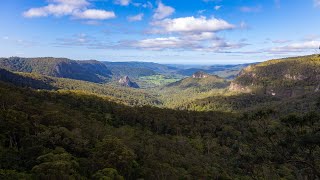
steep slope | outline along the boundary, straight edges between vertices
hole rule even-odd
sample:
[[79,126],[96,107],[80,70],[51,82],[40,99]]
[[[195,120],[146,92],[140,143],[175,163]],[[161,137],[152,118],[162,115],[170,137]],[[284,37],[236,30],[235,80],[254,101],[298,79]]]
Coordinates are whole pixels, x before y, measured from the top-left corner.
[[210,75],[204,72],[200,71],[193,74],[192,77],[186,78],[176,82],[170,84],[165,87],[166,88],[175,89],[180,90],[193,89],[199,92],[208,91],[214,89],[222,89],[228,87],[229,83],[224,79],[214,75]]
[[190,77],[181,80],[167,85],[159,89],[159,93],[161,96],[161,100],[165,105],[166,107],[175,108],[179,107],[184,104],[186,104],[195,100],[204,98],[209,97],[213,95],[220,95],[224,94],[228,87],[230,82],[220,77],[214,75],[210,75],[200,71],[201,72],[197,72]]
[[63,78],[59,78],[47,76],[31,73],[14,73],[0,68],[0,81],[10,83],[20,87],[25,87],[35,89],[40,89],[51,90],[55,91],[58,90],[68,90],[78,92],[84,92],[101,96],[109,98],[111,101],[132,106],[137,106],[148,105],[159,106],[162,104],[155,95],[146,91],[138,89],[134,89],[115,86],[107,84],[100,84],[77,80]]
[[312,56],[307,56],[274,60],[267,61],[259,64],[250,66],[244,69],[236,79],[232,82],[230,86],[230,90],[240,92],[248,92],[260,94],[264,94],[281,97],[290,97],[302,95],[309,92],[315,92],[319,91],[320,85],[320,57],[317,55],[310,55]]
[[121,86],[133,88],[140,88],[138,84],[134,82],[132,82],[128,76],[123,76],[125,77],[120,78],[119,83]]
[[319,179],[320,159],[320,119],[319,106],[317,112],[279,117],[275,116],[275,110],[267,108],[254,112],[242,114],[238,113],[181,111],[151,107],[130,107],[110,102],[108,98],[103,98],[85,93],[65,91],[50,91],[34,90],[27,88],[20,88],[0,81],[0,156],[1,162],[0,179],[298,179],[302,177],[307,180]]
[[103,63],[96,61],[92,60],[88,61],[76,61],[64,58],[50,58],[52,57],[44,58],[26,58],[13,57],[9,58],[0,58],[0,68],[6,69],[12,71],[21,72],[36,73],[49,76],[74,79],[88,81],[98,83],[100,83],[108,81],[112,75],[109,69]]

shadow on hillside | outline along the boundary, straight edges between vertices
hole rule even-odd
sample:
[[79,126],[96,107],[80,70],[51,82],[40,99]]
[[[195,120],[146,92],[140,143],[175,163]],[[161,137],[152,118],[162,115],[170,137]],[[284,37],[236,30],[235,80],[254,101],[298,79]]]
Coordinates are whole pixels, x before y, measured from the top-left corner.
[[13,84],[20,87],[27,87],[35,89],[53,90],[57,90],[57,88],[51,85],[50,86],[50,81],[53,81],[49,79],[46,79],[46,81],[40,80],[38,80],[34,78],[28,77],[11,72],[4,69],[0,69],[0,81],[1,81]]

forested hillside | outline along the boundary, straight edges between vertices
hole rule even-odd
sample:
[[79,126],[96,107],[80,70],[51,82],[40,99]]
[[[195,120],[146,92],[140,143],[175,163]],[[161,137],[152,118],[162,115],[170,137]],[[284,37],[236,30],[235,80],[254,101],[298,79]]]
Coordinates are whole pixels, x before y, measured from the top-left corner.
[[[134,89],[106,84],[99,84],[85,81],[41,75],[34,73],[17,73],[2,69],[0,73],[0,179],[302,179],[311,180],[320,179],[320,95],[317,90],[318,60],[317,55],[283,60],[275,60],[252,66],[244,70],[229,88],[230,81],[200,71],[189,77],[160,88],[146,89]],[[231,89],[236,84],[249,88],[256,87],[310,87],[311,91],[305,91],[294,96],[279,96],[254,90]],[[288,79],[290,73],[290,84],[286,86],[281,85]]]
[[320,85],[320,55],[312,55],[308,56],[298,57],[267,61],[256,65],[250,66],[244,69],[231,85],[230,89],[235,91],[246,92],[260,93],[267,94],[275,96],[284,97],[289,97],[302,95],[309,92],[314,92],[319,91]]
[[46,76],[41,75],[32,73],[16,73],[10,72],[6,70],[0,69],[0,80],[6,82],[11,83],[17,86],[22,87],[29,87],[34,89],[57,90],[66,90],[84,92],[106,97],[115,102],[116,102],[132,106],[136,106],[149,105],[158,106],[162,104],[155,95],[144,90],[134,89],[117,86],[110,85],[106,84],[100,84],[83,81],[63,78],[58,78]]
[[102,63],[94,60],[90,61],[76,61],[64,58],[50,58],[52,57],[44,58],[26,58],[13,57],[9,58],[0,58],[0,68],[6,69],[12,71],[33,73],[37,73],[43,75],[51,76],[55,77],[66,78],[81,80],[98,83],[105,82],[109,81],[112,75],[110,70]]
[[244,113],[203,112],[179,111],[149,107],[129,107],[110,102],[106,99],[84,93],[63,91],[61,92],[35,91],[31,89],[0,83],[0,137],[1,141],[0,148],[0,175],[1,179],[68,179],[72,178],[95,179],[107,178],[112,179],[136,179],[140,178],[149,179],[296,179],[300,177],[307,179],[319,179],[320,158],[319,135],[320,130],[319,97],[314,107],[316,111],[289,115],[279,115],[271,108]]

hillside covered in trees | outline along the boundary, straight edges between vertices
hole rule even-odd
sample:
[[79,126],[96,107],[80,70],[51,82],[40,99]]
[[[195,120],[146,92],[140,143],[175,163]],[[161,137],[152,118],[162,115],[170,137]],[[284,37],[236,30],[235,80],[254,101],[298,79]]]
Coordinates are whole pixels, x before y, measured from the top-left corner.
[[[146,89],[135,89],[108,84],[104,84],[46,75],[40,72],[24,73],[0,69],[0,179],[309,179],[320,179],[320,95],[317,91],[320,56],[310,56],[269,61],[246,68],[232,81],[200,72],[188,77],[161,87]],[[275,94],[287,88],[299,88],[310,89],[291,96],[275,95],[264,90],[277,87]]]

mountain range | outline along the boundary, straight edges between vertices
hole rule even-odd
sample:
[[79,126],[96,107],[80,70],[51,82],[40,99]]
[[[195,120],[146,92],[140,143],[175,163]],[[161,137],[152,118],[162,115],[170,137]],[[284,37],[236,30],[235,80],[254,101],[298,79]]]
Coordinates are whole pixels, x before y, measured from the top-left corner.
[[[320,157],[320,55],[310,55],[308,56],[287,58],[252,64],[202,67],[193,69],[153,63],[133,62],[122,62],[76,61],[63,58],[0,58],[0,179],[308,179],[320,179]],[[222,74],[236,73],[233,77]]]

